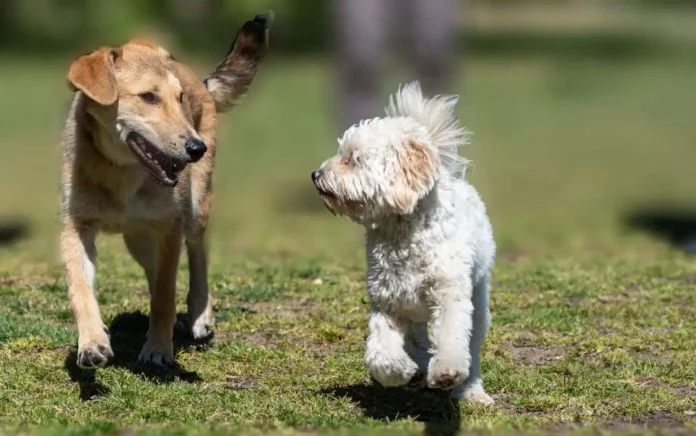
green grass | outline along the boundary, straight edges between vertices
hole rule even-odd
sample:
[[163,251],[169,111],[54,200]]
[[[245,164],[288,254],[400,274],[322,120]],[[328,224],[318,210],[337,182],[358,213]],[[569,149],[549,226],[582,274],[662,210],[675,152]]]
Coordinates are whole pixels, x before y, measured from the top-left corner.
[[[4,59],[0,63],[0,146],[4,153],[0,200],[6,214],[23,214],[33,222],[33,237],[0,253],[0,425],[9,435],[19,431],[36,434],[137,432],[176,434],[261,431],[354,434],[452,434],[459,429],[506,434],[514,430],[565,431],[577,426],[617,431],[648,428],[665,433],[696,432],[696,263],[659,240],[627,228],[623,219],[643,203],[693,203],[696,132],[693,72],[696,64],[679,59],[623,63],[580,61],[472,60],[457,91],[463,93],[461,115],[476,136],[463,153],[476,162],[471,178],[487,202],[500,249],[492,293],[493,324],[483,359],[484,380],[498,404],[489,408],[454,403],[434,392],[416,393],[372,387],[362,363],[368,306],[363,286],[362,233],[357,226],[325,212],[309,184],[309,173],[334,150],[338,129],[331,125],[331,75],[320,61],[268,61],[244,105],[222,120],[213,227],[210,283],[216,298],[216,337],[211,345],[192,344],[177,334],[177,369],[156,372],[134,365],[145,334],[148,300],[143,275],[127,256],[117,237],[100,240],[98,297],[117,357],[111,366],[92,375],[74,366],[76,335],[56,254],[59,158],[58,137],[69,94],[64,85],[65,62]],[[186,266],[182,264],[178,295],[185,301]]]

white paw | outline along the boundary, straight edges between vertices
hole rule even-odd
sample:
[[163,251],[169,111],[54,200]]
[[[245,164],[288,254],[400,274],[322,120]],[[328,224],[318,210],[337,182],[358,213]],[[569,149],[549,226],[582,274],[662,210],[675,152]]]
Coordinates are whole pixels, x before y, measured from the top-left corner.
[[194,321],[191,324],[191,334],[194,339],[198,340],[207,338],[211,336],[213,332],[212,328],[214,323],[212,312],[206,311]]
[[446,360],[435,356],[430,363],[427,379],[427,386],[433,389],[451,389],[463,383],[467,378],[469,374],[468,365],[463,364],[466,362],[454,362],[450,360]]
[[495,402],[489,395],[484,392],[476,392],[464,398],[467,401],[478,404],[485,405],[493,405]]
[[381,353],[371,353],[367,354],[365,359],[368,370],[372,377],[381,385],[385,387],[396,387],[403,386],[409,383],[418,370],[418,366],[405,352],[395,355],[389,355]]
[[482,380],[478,379],[472,382],[469,381],[464,384],[459,386],[452,391],[452,398],[460,399],[483,405],[492,405],[496,402],[484,391]]
[[209,338],[213,333],[214,315],[212,305],[210,300],[202,301],[197,301],[201,299],[189,297],[188,307],[189,311],[186,321],[187,321],[191,336],[196,340]]
[[138,361],[142,363],[162,367],[173,364],[174,360],[173,345],[171,341],[167,344],[157,344],[148,338],[139,356]]

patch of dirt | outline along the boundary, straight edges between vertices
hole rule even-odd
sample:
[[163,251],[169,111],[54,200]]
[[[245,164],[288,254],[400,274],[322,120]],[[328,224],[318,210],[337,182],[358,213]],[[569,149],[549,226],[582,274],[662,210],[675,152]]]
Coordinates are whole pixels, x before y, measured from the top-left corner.
[[283,299],[279,301],[268,301],[251,304],[243,306],[252,313],[271,313],[275,316],[280,316],[295,317],[299,315],[307,315],[316,312],[320,304],[309,298],[292,298],[288,299]]
[[560,360],[566,357],[569,351],[567,347],[548,347],[528,345],[518,346],[520,345],[511,344],[507,346],[507,352],[511,358],[523,364],[536,366],[539,365],[547,365],[555,361]]
[[57,277],[49,276],[19,276],[15,277],[11,276],[7,276],[3,277],[0,277],[0,287],[11,287],[31,289],[40,289],[44,287],[60,287],[62,283],[55,278]]
[[623,290],[604,295],[598,296],[596,300],[605,303],[611,303],[624,302],[625,300],[636,299],[642,296],[638,287],[630,285]]
[[[668,429],[670,435],[694,435],[694,429],[684,427],[685,423],[667,411],[657,410],[634,418],[626,417],[618,417],[600,420],[596,422],[548,422],[540,426],[541,433],[533,434],[552,434],[556,435],[575,434],[574,430],[591,429],[617,431],[623,433],[643,429]],[[545,417],[544,412],[527,412],[512,405],[508,395],[496,395],[496,407],[519,417],[527,417],[536,419]],[[603,434],[594,432],[585,434]]]
[[639,352],[635,352],[631,353],[632,357],[636,360],[644,362],[649,362],[653,363],[660,362],[665,362],[669,361],[669,356],[663,353],[661,354],[655,354],[658,352],[643,351]]
[[246,343],[260,348],[265,348],[272,347],[278,343],[272,336],[272,335],[262,330],[258,330],[251,333],[240,338],[242,340]]
[[496,257],[508,263],[514,263],[519,262],[525,260],[529,257],[529,253],[523,250],[519,249],[503,249],[497,253]]
[[657,343],[650,344],[633,347],[631,350],[627,350],[633,359],[645,362],[666,362],[670,361],[670,352],[661,348]]
[[696,274],[694,273],[690,273],[683,276],[680,281],[688,285],[692,285],[696,284]]
[[654,431],[648,434],[668,434],[672,436],[694,435],[694,428],[685,427],[684,423],[666,411],[654,411],[636,418],[618,417],[591,423],[573,422],[560,422],[543,425],[541,434],[566,435],[574,435],[579,430],[592,430],[592,432],[583,432],[579,434],[596,435],[603,434],[607,431],[618,434],[645,434],[645,430],[649,430]]
[[259,384],[259,378],[255,376],[247,375],[227,375],[224,385],[225,388],[231,390],[252,390],[258,388]]
[[646,327],[645,332],[653,335],[662,336],[670,335],[674,334],[674,330],[673,329],[652,327],[653,328],[647,328]]
[[[635,418],[618,418],[601,422],[599,425],[600,427],[612,430],[627,430],[633,428],[666,429],[667,428],[672,429],[682,427],[683,423],[669,412],[656,410]],[[693,428],[690,433],[685,432],[679,434],[693,434]],[[669,434],[678,434],[671,432]]]
[[696,384],[679,386],[673,386],[666,383],[654,377],[642,377],[638,379],[638,382],[641,387],[654,388],[660,388],[672,391],[675,394],[687,398],[696,398]]
[[[696,410],[684,412],[686,416],[685,421],[665,410],[655,410],[636,417],[620,416],[602,419],[595,422],[558,422],[548,421],[539,428],[539,432],[531,434],[551,434],[555,435],[576,434],[575,430],[590,430],[595,429],[594,431],[580,434],[604,434],[603,432],[608,430],[620,434],[644,434],[641,430],[651,430],[659,432],[649,434],[666,434],[678,436],[695,435],[696,431],[691,425],[696,417]],[[493,395],[496,401],[495,407],[518,417],[527,417],[534,420],[548,416],[542,412],[532,412],[517,408],[512,403],[512,397],[508,394]],[[692,387],[676,388],[665,384],[654,378],[644,378],[645,386],[663,386],[681,393],[683,388],[685,395],[696,395],[696,386]]]
[[642,291],[640,285],[634,283],[630,283],[624,287],[624,291],[623,294],[626,295]]
[[338,341],[332,342],[323,340],[319,338],[292,336],[294,335],[284,335],[282,339],[273,333],[262,330],[258,330],[249,334],[237,336],[237,339],[259,348],[277,348],[282,347],[284,342],[290,342],[294,346],[299,347],[312,354],[314,357],[321,358],[333,353],[345,345]]

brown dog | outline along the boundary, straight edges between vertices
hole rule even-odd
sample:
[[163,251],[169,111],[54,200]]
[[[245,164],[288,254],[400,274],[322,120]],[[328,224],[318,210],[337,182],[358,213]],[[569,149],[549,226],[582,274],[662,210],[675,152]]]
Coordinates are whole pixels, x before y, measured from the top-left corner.
[[216,114],[230,109],[247,90],[266,52],[271,16],[259,16],[244,24],[226,58],[204,82],[160,47],[147,41],[132,41],[119,48],[104,48],[79,58],[71,65],[68,80],[76,92],[63,135],[62,208],[63,224],[60,245],[68,282],[70,302],[78,327],[78,366],[86,368],[103,367],[113,355],[107,330],[102,321],[93,289],[96,257],[95,238],[100,231],[122,234],[129,252],[145,270],[151,298],[148,336],[139,358],[142,362],[164,365],[174,361],[172,337],[175,320],[175,284],[181,246],[184,237],[189,261],[190,285],[187,300],[191,332],[194,338],[204,338],[212,332],[213,316],[207,281],[207,255],[205,235],[211,204],[211,183],[215,152]]

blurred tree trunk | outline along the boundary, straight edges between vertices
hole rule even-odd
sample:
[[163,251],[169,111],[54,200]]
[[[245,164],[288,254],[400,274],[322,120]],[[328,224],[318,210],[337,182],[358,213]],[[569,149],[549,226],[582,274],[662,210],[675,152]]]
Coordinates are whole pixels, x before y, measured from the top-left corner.
[[581,13],[586,12],[596,12],[608,6],[610,2],[599,0],[572,0],[572,4],[574,9]]
[[12,31],[14,27],[12,18],[13,14],[15,0],[0,0],[0,41],[5,42],[9,42],[11,38]]

